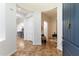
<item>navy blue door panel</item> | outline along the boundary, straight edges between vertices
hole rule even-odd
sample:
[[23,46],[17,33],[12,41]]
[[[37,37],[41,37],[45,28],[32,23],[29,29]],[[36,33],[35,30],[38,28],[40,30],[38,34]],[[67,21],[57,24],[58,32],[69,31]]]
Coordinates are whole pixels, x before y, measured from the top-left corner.
[[71,55],[70,51],[69,51],[67,46],[65,42],[63,40],[63,52],[64,56],[71,56]]
[[75,4],[75,20],[74,18],[75,22],[75,32],[74,36],[75,34],[75,38],[74,41],[75,39],[74,43],[78,45],[79,45],[79,4]]
[[71,10],[71,17],[70,15],[71,19],[71,40],[74,44],[75,38],[75,15],[74,17],[75,13],[75,4],[71,4],[71,8],[70,6]]
[[63,52],[64,56],[79,56],[79,4],[77,4],[71,3],[73,4],[69,3],[64,3],[63,6],[63,37],[64,37],[63,41],[64,39],[63,44]]
[[[64,7],[63,8],[64,12],[63,10],[63,32],[66,32],[62,34],[64,35],[64,38],[65,40],[69,40],[70,37],[69,34],[70,34],[69,30],[68,29],[68,20],[70,20],[70,4],[63,4]],[[68,35],[69,36],[69,37],[68,39]]]
[[67,23],[69,14],[66,13],[69,13],[68,9],[70,9],[70,5],[66,4],[63,4],[63,35],[64,39],[63,44],[63,52],[64,56],[66,56],[70,55],[68,52],[68,50],[64,41],[67,40],[68,41],[69,40],[68,35],[68,29],[67,25],[68,27]]
[[[66,49],[69,53],[68,52],[69,56],[79,56],[79,47],[70,42],[66,41],[64,41],[64,43],[65,47],[64,48],[66,47]],[[64,53],[65,53],[65,52],[64,51]]]

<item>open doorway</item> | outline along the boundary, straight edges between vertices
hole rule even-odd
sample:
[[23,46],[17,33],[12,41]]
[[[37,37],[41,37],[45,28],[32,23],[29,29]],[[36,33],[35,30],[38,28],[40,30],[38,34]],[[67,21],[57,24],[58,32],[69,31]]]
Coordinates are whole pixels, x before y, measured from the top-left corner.
[[19,49],[19,48],[23,49],[24,47],[24,40],[23,42],[24,38],[24,24],[25,14],[23,10],[17,5],[16,6],[16,35],[17,33],[16,38],[16,45],[19,45],[15,48]]
[[[17,23],[18,27],[17,28],[21,27],[20,28],[20,29],[21,30],[17,30],[17,36],[21,38],[18,38],[17,45],[17,50],[15,54],[13,55],[18,55],[16,56],[23,55],[21,56],[26,55],[31,56],[36,55],[41,56],[45,55],[43,56],[50,56],[48,55],[52,56],[55,55],[59,55],[57,51],[58,51],[57,46],[57,6],[56,8],[57,4],[44,4],[46,5],[42,4],[28,4],[24,3],[26,4],[17,4],[17,6],[18,10],[17,10],[18,14],[20,14],[18,18],[17,16]],[[50,7],[46,8],[43,7],[48,5],[49,7],[50,5],[54,7],[52,8],[53,7],[49,8]],[[18,31],[22,32],[20,33],[18,33]],[[20,12],[18,12],[19,9]],[[31,9],[28,9],[29,8]]]
[[[19,7],[17,3],[16,8],[17,6],[16,13],[16,26],[17,30],[16,28],[17,32],[17,37],[16,35],[17,39],[16,37],[17,41],[17,50],[20,49],[24,49],[26,45],[25,46],[25,42],[31,42],[29,43],[33,44],[33,26],[34,28],[33,24],[34,26],[33,22],[34,18],[33,20],[32,12],[31,11],[27,11],[21,7],[20,6]],[[28,43],[28,45],[29,45],[29,44]]]
[[41,32],[42,30],[42,34],[43,36],[43,33],[46,38],[46,42],[45,43],[49,41],[53,42],[51,41],[55,42],[55,47],[57,47],[57,8],[53,8],[55,9],[52,9],[48,11],[42,12],[42,24],[41,28],[42,26]]

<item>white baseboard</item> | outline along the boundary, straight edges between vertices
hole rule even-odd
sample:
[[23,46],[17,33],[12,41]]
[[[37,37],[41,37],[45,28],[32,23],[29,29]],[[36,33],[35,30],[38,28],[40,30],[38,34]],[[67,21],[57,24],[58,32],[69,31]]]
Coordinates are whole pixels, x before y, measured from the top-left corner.
[[10,56],[16,52],[16,50],[13,51],[9,54],[7,55]]

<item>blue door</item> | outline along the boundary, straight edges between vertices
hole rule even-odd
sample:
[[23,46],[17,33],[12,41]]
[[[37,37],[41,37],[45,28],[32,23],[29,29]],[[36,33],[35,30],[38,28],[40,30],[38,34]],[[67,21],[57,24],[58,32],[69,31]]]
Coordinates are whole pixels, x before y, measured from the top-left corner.
[[75,10],[75,26],[76,24],[75,29],[75,41],[74,39],[75,45],[79,47],[79,4],[75,4],[75,7],[73,8],[77,8]]
[[63,6],[63,38],[64,36],[63,41],[63,52],[64,56],[79,56],[79,26],[78,28],[79,24],[79,4],[69,3],[64,3]]

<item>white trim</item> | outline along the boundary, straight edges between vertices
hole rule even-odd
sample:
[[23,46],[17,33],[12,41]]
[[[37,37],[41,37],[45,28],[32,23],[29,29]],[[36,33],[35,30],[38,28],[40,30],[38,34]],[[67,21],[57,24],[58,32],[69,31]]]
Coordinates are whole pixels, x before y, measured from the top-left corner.
[[57,49],[61,50],[62,51],[63,50],[62,47],[63,49],[62,44],[62,5],[61,2],[58,6],[57,11]]
[[17,51],[15,50],[13,51],[9,54],[7,55],[10,56]]

